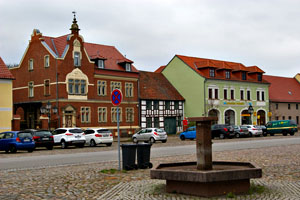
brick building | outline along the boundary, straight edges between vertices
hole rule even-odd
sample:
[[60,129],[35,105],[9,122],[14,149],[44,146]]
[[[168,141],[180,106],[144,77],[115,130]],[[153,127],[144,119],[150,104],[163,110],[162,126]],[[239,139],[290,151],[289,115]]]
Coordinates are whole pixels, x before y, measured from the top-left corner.
[[[41,120],[50,117],[50,126],[52,129],[58,127],[104,127],[115,131],[117,127],[116,116],[116,109],[111,102],[111,93],[113,89],[121,89],[123,96],[123,100],[120,106],[120,129],[123,135],[130,133],[135,129],[139,127],[138,114],[138,80],[139,72],[132,64],[133,62],[122,55],[115,47],[84,42],[83,38],[79,33],[80,30],[74,14],[73,24],[70,29],[72,33],[58,37],[53,37],[43,36],[39,30],[35,29],[31,35],[31,39],[18,67],[12,68],[11,72],[16,78],[13,82],[13,91],[14,113],[21,115],[21,128],[41,128]],[[41,111],[46,111],[45,115],[41,115]],[[47,108],[47,104],[52,106]]]

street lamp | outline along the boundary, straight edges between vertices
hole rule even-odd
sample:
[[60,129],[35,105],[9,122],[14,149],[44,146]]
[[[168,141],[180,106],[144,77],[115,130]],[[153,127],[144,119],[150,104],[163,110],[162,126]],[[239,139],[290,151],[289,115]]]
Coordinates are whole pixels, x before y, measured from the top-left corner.
[[50,131],[50,126],[51,112],[51,108],[52,108],[52,113],[55,114],[56,114],[58,110],[56,106],[53,107],[53,109],[51,103],[48,101],[45,107],[42,106],[40,109],[41,114],[47,114],[48,116],[48,128]]
[[250,123],[252,126],[252,118],[251,118],[254,111],[254,110],[251,103],[249,103],[248,112],[250,115]]

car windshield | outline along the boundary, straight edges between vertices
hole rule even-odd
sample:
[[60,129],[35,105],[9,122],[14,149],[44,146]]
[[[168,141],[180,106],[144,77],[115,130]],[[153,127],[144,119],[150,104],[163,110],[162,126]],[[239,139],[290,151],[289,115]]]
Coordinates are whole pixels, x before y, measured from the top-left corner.
[[240,128],[248,129],[247,128],[247,126],[240,126]]
[[51,136],[52,135],[51,132],[47,131],[38,131],[34,134],[37,136]]
[[165,131],[161,129],[156,129],[155,131],[159,133],[163,133]]
[[107,129],[101,129],[96,131],[98,132],[96,133],[109,133],[111,132]]
[[69,132],[72,133],[83,133],[82,129],[70,129]]
[[19,132],[18,135],[19,138],[31,138],[32,137],[31,133],[27,132]]

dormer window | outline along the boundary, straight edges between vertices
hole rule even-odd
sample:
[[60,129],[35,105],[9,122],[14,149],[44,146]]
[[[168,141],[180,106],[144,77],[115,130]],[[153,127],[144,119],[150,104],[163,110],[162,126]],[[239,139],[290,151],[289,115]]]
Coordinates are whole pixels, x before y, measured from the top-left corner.
[[97,67],[101,69],[104,69],[104,60],[99,59],[98,61],[97,59]]
[[131,69],[131,64],[130,63],[126,63],[125,66],[126,71],[129,71],[130,73]]
[[79,67],[77,66],[81,66],[80,57],[80,52],[74,52],[74,66]]
[[209,76],[211,77],[215,77],[215,69],[209,69]]
[[247,80],[246,73],[247,72],[242,72],[242,80]]
[[258,81],[262,81],[262,74],[257,74],[257,77]]
[[225,72],[225,77],[226,79],[230,79],[230,72],[231,71],[227,70]]

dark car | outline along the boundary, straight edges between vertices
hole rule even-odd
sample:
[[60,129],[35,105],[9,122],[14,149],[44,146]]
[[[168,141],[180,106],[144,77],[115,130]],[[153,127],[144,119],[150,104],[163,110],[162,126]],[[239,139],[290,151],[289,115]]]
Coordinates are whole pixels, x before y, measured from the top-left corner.
[[211,126],[211,136],[213,140],[215,137],[219,137],[220,139],[229,138],[233,138],[235,135],[233,126],[222,124],[216,124]]
[[237,138],[244,137],[248,137],[250,136],[249,131],[247,127],[248,126],[244,126],[243,125],[239,126],[233,126],[234,128],[235,137]]
[[49,150],[52,150],[54,145],[54,141],[53,136],[51,132],[47,130],[42,130],[28,129],[23,131],[24,132],[30,132],[33,137],[34,142],[36,147],[45,147]]
[[26,151],[31,152],[34,150],[35,146],[35,144],[32,138],[32,135],[29,133],[17,131],[6,131],[8,132],[4,132],[0,133],[0,149],[1,151],[5,151],[7,154],[10,150],[11,153],[15,153],[19,150],[28,150]]

